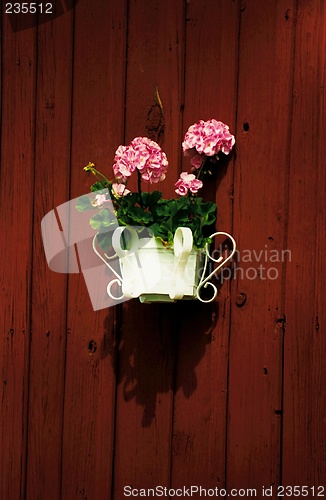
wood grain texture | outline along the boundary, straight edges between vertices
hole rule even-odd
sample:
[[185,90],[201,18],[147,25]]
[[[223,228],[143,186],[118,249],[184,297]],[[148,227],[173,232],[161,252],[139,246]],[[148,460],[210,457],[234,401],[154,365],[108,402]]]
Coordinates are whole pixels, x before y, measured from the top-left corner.
[[[66,369],[61,498],[68,500],[75,498],[99,500],[110,498],[112,475],[112,465],[114,438],[115,372],[115,308],[94,312],[83,277],[79,275],[70,275],[68,289],[68,333],[66,357]],[[88,1],[78,3],[75,10],[72,122],[71,199],[87,192],[93,180],[84,175],[83,167],[92,160],[100,170],[108,171],[116,148],[123,139],[126,15],[124,2],[113,3],[102,0],[95,3]]]
[[[184,485],[200,484],[206,487],[225,487],[226,415],[230,297],[229,281],[226,281],[214,303],[206,305],[201,303],[177,304],[178,358],[177,356],[173,427],[173,449],[172,484],[174,488]],[[183,135],[190,125],[201,119],[206,120],[213,118],[227,123],[235,134],[238,34],[239,9],[237,3],[227,0],[220,2],[212,2],[209,9],[203,9],[200,1],[189,2],[186,14],[186,69],[183,131]],[[218,170],[212,178],[207,178],[201,193],[205,200],[215,200],[217,204],[217,229],[232,232],[232,211],[233,161],[216,166]],[[183,171],[190,171],[189,159],[185,157],[181,167]],[[222,28],[227,24],[228,28]]]
[[[173,305],[141,305],[137,299],[123,305],[121,330],[119,362],[119,384],[117,388],[116,442],[114,488],[115,498],[121,498],[124,485],[152,487],[158,484],[168,486],[170,481],[171,430],[172,414],[172,397],[174,370],[174,314]],[[181,119],[180,110],[183,87],[183,53],[184,49],[183,30],[183,2],[170,0],[165,2],[144,0],[129,2],[126,98],[126,119],[125,144],[136,136],[150,136],[161,144],[168,157],[169,166],[166,180],[158,186],[143,185],[143,189],[161,189],[165,197],[173,197],[175,183],[178,177],[178,163],[181,152]],[[163,106],[162,117],[154,100],[154,93],[157,86]]]
[[114,476],[114,498],[122,498],[123,488],[131,485],[135,488],[154,488],[158,483],[168,487],[170,478],[171,426],[172,396],[174,365],[174,333],[171,329],[171,319],[174,315],[172,304],[163,309],[161,305],[145,305],[146,309],[139,309],[139,305],[135,300],[124,305],[119,350],[118,379],[117,395]]
[[[159,188],[163,193],[165,197],[175,197],[174,184],[177,180],[177,176],[181,155],[181,139],[182,115],[180,111],[183,102],[184,80],[184,2],[180,0],[173,2],[168,1],[163,4],[157,1],[144,0],[140,1],[130,0],[129,5],[127,65],[126,86],[126,118],[125,143],[128,144],[135,136],[147,136],[159,143],[169,159],[168,175],[165,181],[156,186],[145,185],[144,188],[149,190]],[[161,112],[155,98],[157,88],[163,107]]]
[[258,1],[246,2],[241,14],[239,45],[239,76],[237,122],[237,158],[235,168],[234,201],[234,223],[233,234],[237,241],[239,253],[232,285],[232,314],[230,339],[227,461],[227,484],[229,488],[248,488],[279,484],[281,477],[280,465],[281,461],[282,375],[284,307],[282,296],[283,290],[283,251],[285,242],[286,206],[285,193],[288,183],[288,153],[292,103],[293,33],[294,23],[288,12],[295,8],[294,4],[282,1],[262,3]]
[[[121,500],[124,486],[151,488],[160,485],[174,488],[196,484],[206,488],[256,488],[259,499],[262,485],[326,485],[325,439],[326,405],[325,354],[325,303],[323,292],[325,277],[325,104],[326,6],[324,0],[218,0],[171,0],[69,1],[70,10],[48,23],[21,26],[22,16],[11,24],[2,9],[1,57],[0,272],[0,500]],[[181,170],[189,170],[189,159],[183,158],[181,144],[187,128],[196,121],[215,117],[228,124],[236,137],[236,150],[201,191],[204,199],[215,199],[218,207],[217,229],[229,231],[236,239],[239,251],[232,278],[218,283],[219,295],[214,303],[140,304],[138,299],[94,313],[83,275],[59,275],[48,269],[41,241],[40,220],[56,206],[87,192],[92,181],[81,169],[91,160],[110,177],[115,149],[136,136],[148,136],[159,142],[169,158],[168,178],[158,186],[166,197],[175,197],[174,184]],[[163,106],[163,112],[154,96],[157,87]]]
[[30,336],[30,321],[32,258],[32,213],[34,182],[34,143],[36,55],[35,30],[24,31],[14,34],[9,24],[8,18],[3,16],[2,56],[1,161],[0,204],[1,250],[0,279],[0,327],[1,335],[0,364],[1,382],[0,387],[1,417],[0,430],[1,442],[0,497],[16,500],[24,497],[25,491],[28,385],[28,375]]
[[323,290],[325,275],[324,253],[325,249],[325,147],[325,24],[326,16],[325,3],[315,0],[308,2],[299,2],[297,19],[294,82],[290,173],[289,186],[289,220],[287,242],[292,258],[286,271],[284,382],[283,480],[284,484],[298,484],[312,486],[325,485],[326,475],[325,444],[324,439],[326,431],[326,387],[324,369],[326,346],[324,333],[326,324]]
[[67,275],[52,272],[47,266],[41,236],[41,219],[51,210],[69,199],[70,167],[71,94],[72,64],[73,16],[71,12],[51,22],[39,26],[37,39],[38,55],[36,124],[36,140],[33,241],[33,261],[32,340],[30,354],[28,450],[26,498],[36,498],[59,499],[61,494],[61,453],[63,418],[66,330]]

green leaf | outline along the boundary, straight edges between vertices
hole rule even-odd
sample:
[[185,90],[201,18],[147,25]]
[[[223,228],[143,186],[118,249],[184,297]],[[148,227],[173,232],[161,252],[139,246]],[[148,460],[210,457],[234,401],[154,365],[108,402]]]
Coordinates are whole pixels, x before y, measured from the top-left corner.
[[164,231],[162,231],[160,224],[156,223],[152,224],[149,227],[153,233],[155,237],[164,237],[165,235]]
[[157,216],[160,217],[167,217],[171,215],[171,209],[167,203],[161,203],[159,204],[158,204],[155,210]]
[[212,202],[205,202],[207,203],[202,203],[198,205],[197,210],[198,213],[201,214],[205,214],[214,213],[216,210],[216,204]]
[[106,209],[102,209],[101,211],[96,214],[90,219],[90,223],[93,229],[98,230],[101,228],[105,227],[109,227],[111,225],[116,223],[116,217],[110,211]]
[[142,202],[144,207],[147,208],[151,207],[152,206],[157,203],[160,199],[162,195],[162,193],[158,191],[153,191],[152,193],[148,192],[143,192],[142,195]]
[[99,245],[104,251],[108,251],[112,246],[112,239],[113,231],[106,231],[102,233],[99,232],[96,237]]
[[129,215],[136,224],[141,225],[146,225],[150,224],[153,220],[153,217],[151,213],[146,211],[143,208],[135,206],[130,211]]
[[94,210],[94,208],[91,203],[91,201],[89,195],[83,195],[77,199],[76,205],[76,209],[81,212],[88,210]]
[[119,210],[121,210],[123,214],[124,213],[128,213],[133,208],[135,204],[139,202],[139,194],[137,193],[129,193],[129,194],[123,197],[122,197]]
[[99,191],[104,189],[108,187],[109,184],[105,181],[97,181],[90,188],[92,192]]

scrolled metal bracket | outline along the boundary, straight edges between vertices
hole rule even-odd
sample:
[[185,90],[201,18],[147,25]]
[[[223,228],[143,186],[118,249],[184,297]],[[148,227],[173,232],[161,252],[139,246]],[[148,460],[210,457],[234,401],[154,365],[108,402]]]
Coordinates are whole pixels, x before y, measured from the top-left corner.
[[112,300],[117,300],[115,301],[122,300],[124,297],[123,293],[121,296],[116,297],[112,294],[111,289],[112,285],[116,283],[121,288],[122,288],[123,280],[122,278],[115,270],[107,261],[107,260],[111,260],[118,257],[117,256],[116,252],[114,255],[110,256],[106,254],[104,254],[105,258],[99,253],[96,247],[96,242],[97,234],[96,234],[93,239],[92,246],[95,253],[104,263],[111,271],[116,277],[108,283],[107,288],[107,292],[109,296]]
[[[209,250],[209,244],[206,245],[205,254],[206,252],[203,272],[199,283],[196,292],[198,300],[204,303],[208,303],[213,301],[216,297],[218,292],[217,287],[210,281],[212,277],[216,275],[221,268],[229,261],[231,260],[236,250],[236,243],[233,237],[229,234],[225,232],[216,232],[209,237],[212,238],[222,235],[226,236],[232,243],[233,247],[231,252],[229,256],[225,259],[221,256],[217,259],[215,259],[210,255]],[[213,296],[209,299],[205,300],[200,297],[200,293],[202,288],[206,288],[210,285],[213,289]],[[205,279],[204,277],[206,272],[207,266],[209,260],[219,264]]]

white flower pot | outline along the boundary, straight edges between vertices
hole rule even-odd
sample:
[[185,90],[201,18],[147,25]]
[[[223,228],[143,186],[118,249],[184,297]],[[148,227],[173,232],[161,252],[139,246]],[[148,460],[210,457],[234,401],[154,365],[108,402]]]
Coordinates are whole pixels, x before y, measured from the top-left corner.
[[176,300],[196,298],[196,290],[200,279],[204,257],[204,250],[193,249],[193,240],[191,230],[187,228],[178,228],[174,240],[174,248],[166,248],[159,239],[153,237],[143,240],[139,240],[136,232],[128,227],[128,231],[131,236],[131,249],[125,250],[121,249],[120,239],[125,228],[118,228],[113,235],[113,246],[120,260],[120,266],[122,282],[122,292],[125,298],[139,297],[141,302],[172,302]]
[[[112,245],[116,253],[113,257],[119,258],[121,276],[112,280],[107,287],[107,291],[111,299],[119,301],[129,298],[138,298],[142,303],[161,302],[173,302],[180,300],[198,299],[203,302],[210,302],[215,299],[217,292],[216,286],[209,281],[225,263],[231,259],[235,251],[236,247],[234,239],[227,233],[222,232],[214,233],[211,237],[218,235],[225,235],[232,240],[233,250],[227,258],[220,257],[216,260],[211,257],[207,247],[203,249],[197,249],[193,247],[193,237],[190,229],[179,227],[175,233],[173,248],[166,248],[159,239],[152,237],[144,239],[139,239],[138,234],[134,228],[119,227],[113,232]],[[213,289],[213,296],[206,301],[200,297],[200,291],[202,287],[206,288],[209,284]],[[128,250],[121,247],[121,237],[124,231],[128,231],[130,241]],[[219,264],[209,276],[205,276],[208,258]],[[111,285],[118,282],[122,289],[121,297],[115,297],[111,292]],[[118,276],[107,262],[105,264]],[[93,246],[96,253],[103,259]]]
[[196,298],[196,291],[201,275],[204,258],[204,252],[192,248],[183,264],[175,254],[174,249],[166,249],[159,240],[153,238],[138,249],[137,253],[130,258],[120,258],[120,265],[122,277],[122,291],[125,297],[139,297],[141,302],[156,302],[158,301],[169,302],[182,299],[191,299]]

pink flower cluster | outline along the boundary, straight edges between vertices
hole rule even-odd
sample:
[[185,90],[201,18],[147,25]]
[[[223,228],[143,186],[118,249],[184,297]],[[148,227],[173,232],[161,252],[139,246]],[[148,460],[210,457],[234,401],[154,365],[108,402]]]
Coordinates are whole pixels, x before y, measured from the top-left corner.
[[118,180],[125,182],[137,168],[141,174],[142,180],[154,183],[164,180],[168,164],[167,158],[165,154],[157,143],[145,137],[137,137],[127,146],[119,146],[115,154],[113,169],[115,175]]
[[186,172],[182,172],[179,179],[175,184],[175,185],[177,189],[175,191],[178,195],[183,196],[187,195],[189,190],[190,190],[191,193],[195,194],[203,185],[202,181],[198,180],[195,176],[194,174],[189,174]]
[[[200,121],[190,126],[185,136],[182,146],[184,152],[194,149],[200,154],[203,154],[207,156],[212,156],[217,155],[220,150],[225,154],[229,154],[235,142],[235,138],[229,131],[229,127],[222,122],[214,119],[206,121],[200,120]],[[199,168],[195,165],[196,168]]]

